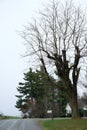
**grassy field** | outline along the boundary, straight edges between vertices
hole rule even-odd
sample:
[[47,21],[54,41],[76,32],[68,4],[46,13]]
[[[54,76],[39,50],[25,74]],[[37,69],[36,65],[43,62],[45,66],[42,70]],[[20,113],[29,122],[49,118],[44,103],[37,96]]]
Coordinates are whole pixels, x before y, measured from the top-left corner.
[[0,120],[5,119],[20,119],[20,117],[8,116],[0,116]]
[[5,116],[5,118],[10,119],[20,119],[20,117],[14,116]]
[[87,130],[87,119],[79,119],[75,120],[69,119],[61,119],[59,120],[47,120],[41,121],[41,123],[44,128],[44,130]]

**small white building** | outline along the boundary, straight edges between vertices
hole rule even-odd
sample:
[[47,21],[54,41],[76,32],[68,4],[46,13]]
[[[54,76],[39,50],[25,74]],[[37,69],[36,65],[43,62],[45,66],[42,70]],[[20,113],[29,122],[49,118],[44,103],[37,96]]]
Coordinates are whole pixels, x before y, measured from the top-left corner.
[[66,117],[67,115],[72,113],[71,106],[70,108],[69,102],[66,106]]
[[[85,111],[87,110],[87,105],[80,99],[78,99],[78,103],[79,109],[81,109]],[[69,102],[66,106],[66,117],[67,115],[72,113],[71,106],[70,108]]]

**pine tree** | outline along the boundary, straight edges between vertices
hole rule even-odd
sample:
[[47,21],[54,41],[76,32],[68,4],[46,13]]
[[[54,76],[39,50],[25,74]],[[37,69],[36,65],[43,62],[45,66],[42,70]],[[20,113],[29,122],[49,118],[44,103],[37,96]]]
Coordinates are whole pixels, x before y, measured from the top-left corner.
[[[44,113],[42,112],[44,108],[44,112],[45,111],[44,105],[44,101],[43,101],[46,94],[47,86],[48,88],[48,83],[46,81],[44,74],[40,71],[36,70],[36,72],[33,72],[31,68],[30,69],[27,73],[24,73],[24,81],[26,82],[22,83],[20,82],[18,87],[17,88],[17,89],[20,94],[21,95],[17,95],[15,96],[19,99],[18,100],[16,103],[16,107],[21,111],[24,113],[25,111],[28,112],[30,108],[31,110],[32,108],[32,112],[35,113],[36,116],[35,109],[36,111],[39,106],[39,113]],[[44,107],[42,107],[40,106],[44,106]],[[41,116],[41,115],[42,114],[38,115]],[[40,109],[40,108],[41,108],[41,112]],[[37,112],[38,114],[38,111]]]
[[[16,96],[18,99],[16,103],[16,108],[17,108],[25,114],[27,113],[30,115],[28,116],[35,117],[45,117],[49,116],[47,114],[47,110],[51,109],[53,113],[52,113],[54,117],[60,116],[60,113],[65,114],[65,106],[67,102],[66,96],[64,92],[65,91],[59,91],[57,87],[51,85],[47,79],[44,72],[41,70],[42,71],[36,70],[37,71],[32,71],[31,67],[27,73],[24,73],[24,82],[19,82],[19,87],[18,85],[17,90],[20,94],[21,95],[16,95]],[[50,76],[55,83],[57,81],[52,77]],[[62,88],[62,82],[59,82],[59,84]]]

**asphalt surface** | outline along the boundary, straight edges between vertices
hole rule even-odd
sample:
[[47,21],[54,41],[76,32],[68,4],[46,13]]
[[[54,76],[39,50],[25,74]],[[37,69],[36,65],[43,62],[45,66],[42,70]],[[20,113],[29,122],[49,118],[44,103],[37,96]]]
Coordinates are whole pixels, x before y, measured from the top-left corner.
[[43,130],[39,125],[37,120],[33,119],[20,119],[14,120],[16,119],[10,120],[12,119],[8,120],[1,120],[0,123],[0,130]]

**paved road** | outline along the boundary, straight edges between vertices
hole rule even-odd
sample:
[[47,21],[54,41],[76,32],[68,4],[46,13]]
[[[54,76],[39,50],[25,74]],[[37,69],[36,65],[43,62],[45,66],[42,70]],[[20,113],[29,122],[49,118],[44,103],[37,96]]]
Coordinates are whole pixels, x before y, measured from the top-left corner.
[[18,119],[16,120],[1,120],[0,123],[0,130],[43,130],[39,125],[37,121],[38,120],[30,119]]

